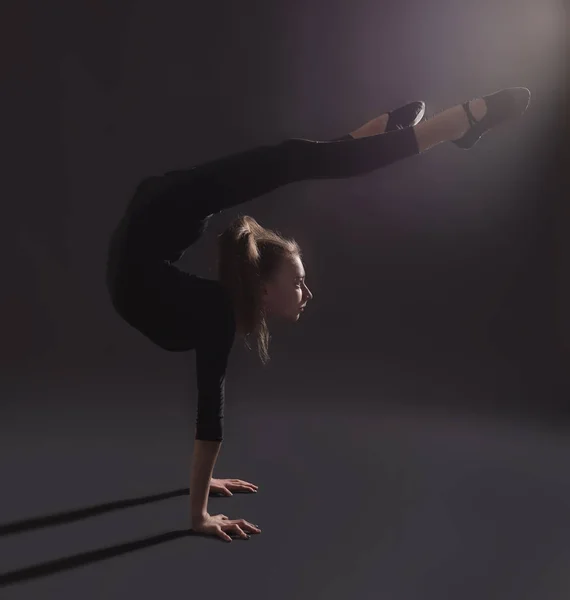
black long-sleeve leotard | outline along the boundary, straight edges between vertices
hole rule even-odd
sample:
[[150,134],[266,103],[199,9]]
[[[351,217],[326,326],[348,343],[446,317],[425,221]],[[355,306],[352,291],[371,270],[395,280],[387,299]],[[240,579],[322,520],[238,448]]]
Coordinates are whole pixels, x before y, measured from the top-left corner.
[[167,206],[175,201],[178,195],[188,193],[188,172],[173,171],[160,176],[147,178],[139,185],[125,214],[112,235],[107,266],[107,283],[115,310],[131,325],[163,349],[174,352],[195,350],[198,396],[196,426],[196,439],[221,441],[223,437],[223,418],[226,370],[236,331],[235,320],[229,296],[218,281],[183,272],[175,264],[182,256],[184,252],[205,230],[209,217],[187,210],[184,221],[162,227],[162,221],[168,218]]
[[364,174],[419,153],[414,130],[409,128],[366,138],[324,142],[292,138],[274,146],[264,146],[229,156],[185,170],[172,171],[144,179],[139,185],[111,238],[108,255],[106,280],[113,305],[124,320],[159,346],[170,351],[196,350],[198,405],[196,424],[196,439],[222,441],[225,380],[228,359],[236,336],[236,325],[231,300],[219,282],[183,272],[174,264],[203,233],[211,215],[296,181],[323,178],[344,178]]

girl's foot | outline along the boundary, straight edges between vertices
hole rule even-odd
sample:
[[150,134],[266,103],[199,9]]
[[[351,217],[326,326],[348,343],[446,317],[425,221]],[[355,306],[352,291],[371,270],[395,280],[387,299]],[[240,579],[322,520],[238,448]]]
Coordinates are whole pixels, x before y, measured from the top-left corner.
[[525,87],[504,88],[496,93],[466,102],[462,106],[468,121],[468,129],[460,138],[451,141],[459,147],[465,149],[472,148],[486,132],[509,121],[519,118],[524,114],[530,103],[530,91]]

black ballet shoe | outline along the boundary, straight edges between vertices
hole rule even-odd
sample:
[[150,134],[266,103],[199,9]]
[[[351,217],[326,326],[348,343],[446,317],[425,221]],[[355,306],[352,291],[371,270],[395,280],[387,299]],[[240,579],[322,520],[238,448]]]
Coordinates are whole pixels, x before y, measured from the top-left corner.
[[530,103],[531,92],[526,88],[522,87],[516,87],[512,88],[506,88],[487,96],[482,96],[486,104],[487,111],[480,121],[476,120],[470,110],[470,101],[463,103],[462,106],[466,113],[470,124],[470,128],[462,137],[457,140],[453,140],[454,144],[463,149],[469,149],[473,147],[487,131],[508,121],[521,117],[527,109]]
[[405,105],[388,113],[389,117],[385,131],[388,132],[414,126],[420,123],[425,116],[426,106],[423,101],[416,101]]

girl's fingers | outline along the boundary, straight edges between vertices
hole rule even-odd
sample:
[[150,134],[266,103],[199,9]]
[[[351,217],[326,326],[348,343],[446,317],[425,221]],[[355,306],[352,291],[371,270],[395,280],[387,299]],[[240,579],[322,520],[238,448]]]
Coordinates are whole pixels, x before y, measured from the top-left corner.
[[242,530],[240,526],[236,523],[235,525],[234,523],[234,528],[237,532],[240,537],[245,539],[249,539],[250,536]]
[[250,484],[246,482],[241,482],[237,483],[232,483],[228,485],[228,489],[235,490],[233,491],[240,490],[245,490],[255,492],[259,491],[258,490],[257,486]]
[[232,483],[240,485],[244,485],[252,487],[256,489],[258,488],[258,486],[242,480],[236,479],[230,481],[232,482]]
[[254,533],[260,533],[261,529],[255,525],[243,519],[239,519],[235,523],[245,530],[246,530],[250,531]]

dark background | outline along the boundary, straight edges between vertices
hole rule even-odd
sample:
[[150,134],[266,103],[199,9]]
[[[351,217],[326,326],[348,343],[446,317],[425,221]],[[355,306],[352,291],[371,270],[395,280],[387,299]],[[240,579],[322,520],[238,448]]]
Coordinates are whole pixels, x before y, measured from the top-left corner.
[[[290,485],[280,479],[289,467],[304,478],[301,494],[323,492],[312,477],[327,470],[324,487],[345,488],[357,467],[372,472],[370,450],[359,454],[357,443],[369,443],[389,471],[389,459],[374,445],[390,414],[405,415],[402,433],[441,417],[451,438],[444,455],[458,453],[457,420],[539,430],[548,444],[568,423],[568,363],[570,356],[569,214],[562,142],[567,121],[565,11],[558,0],[395,2],[352,1],[190,2],[61,1],[6,3],[2,11],[2,110],[3,173],[0,338],[4,496],[3,520],[8,521],[187,485],[195,416],[194,354],[170,354],[158,349],[114,314],[104,285],[105,245],[139,179],[290,137],[330,139],[353,130],[371,118],[415,99],[426,101],[429,115],[465,100],[511,86],[527,86],[534,96],[522,122],[487,136],[469,153],[447,144],[362,178],[294,184],[213,218],[206,235],[182,260],[184,269],[215,278],[215,237],[241,212],[296,239],[303,247],[308,284],[315,297],[296,326],[275,328],[268,368],[236,342],[226,384],[226,438],[219,462],[232,461],[232,477],[274,482],[276,495]],[[314,535],[315,506],[302,513],[277,498],[267,503],[262,534],[248,544],[280,544],[281,517],[290,516],[291,551],[274,560],[299,564],[294,547]],[[232,591],[222,575],[201,580],[221,545],[193,539],[194,559],[182,558],[187,541],[171,544],[199,590],[217,580],[223,595]],[[78,551],[76,547],[31,558],[30,547],[41,547],[31,537],[3,540],[4,572]],[[53,588],[12,587],[13,597],[42,597],[96,593],[90,582],[53,578]],[[389,598],[453,597],[424,584],[404,592],[393,565]],[[297,571],[298,584],[278,588],[287,597],[315,597],[311,572]],[[255,578],[273,571],[248,562],[243,577],[256,595]],[[382,528],[362,515],[357,535],[382,536]],[[552,573],[540,597],[554,599],[559,581]],[[331,514],[353,513],[356,500],[342,499]],[[511,597],[490,594],[491,576],[472,597]],[[90,529],[88,549],[106,544]],[[175,512],[185,528],[187,497]],[[149,550],[147,576],[159,573]],[[333,559],[340,565],[350,555],[339,549]],[[347,566],[346,578],[368,582]],[[182,583],[157,593],[185,591]],[[402,541],[401,564],[411,561]],[[495,449],[485,450],[493,470]],[[304,569],[320,558],[304,556]],[[497,573],[510,577],[497,557]],[[437,472],[449,482],[448,464]],[[141,533],[134,523],[127,541]],[[387,493],[379,475],[378,494]],[[255,561],[269,560],[266,550]]]

